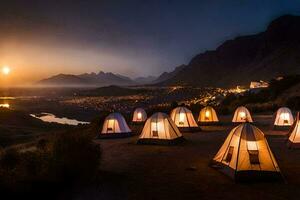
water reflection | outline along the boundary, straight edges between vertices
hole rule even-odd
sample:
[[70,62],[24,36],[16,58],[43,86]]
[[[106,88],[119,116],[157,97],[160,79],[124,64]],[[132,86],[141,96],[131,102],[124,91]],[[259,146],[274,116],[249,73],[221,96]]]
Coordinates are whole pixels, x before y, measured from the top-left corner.
[[40,115],[30,114],[30,116],[37,118],[45,122],[53,122],[63,124],[72,125],[85,124],[89,124],[89,122],[87,122],[79,121],[75,119],[71,119],[64,117],[61,118],[57,117],[54,115],[50,113],[41,113]]
[[14,97],[10,97],[6,96],[8,97],[2,96],[1,95],[0,100],[13,100],[17,98]]

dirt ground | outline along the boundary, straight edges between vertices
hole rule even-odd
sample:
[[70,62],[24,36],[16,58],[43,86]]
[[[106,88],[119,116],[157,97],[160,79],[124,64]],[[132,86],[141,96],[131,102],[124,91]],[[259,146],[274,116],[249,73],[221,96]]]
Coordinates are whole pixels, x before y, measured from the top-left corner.
[[255,200],[265,199],[275,200],[280,199],[300,199],[300,150],[291,150],[286,147],[286,135],[287,131],[277,131],[271,130],[270,124],[272,120],[272,116],[254,116],[254,120],[258,121],[257,126],[262,129],[267,136],[268,141],[287,183],[254,183],[248,184],[236,183],[231,179],[208,165],[222,144],[232,127],[229,116],[220,118],[223,121],[228,121],[221,126],[203,127],[202,132],[192,133],[183,133],[186,139],[185,143],[175,146],[136,145],[138,136],[128,138],[103,140],[99,141],[103,150],[103,161],[101,167],[103,173],[101,184],[89,189],[75,193],[76,199],[119,199],[232,199]]

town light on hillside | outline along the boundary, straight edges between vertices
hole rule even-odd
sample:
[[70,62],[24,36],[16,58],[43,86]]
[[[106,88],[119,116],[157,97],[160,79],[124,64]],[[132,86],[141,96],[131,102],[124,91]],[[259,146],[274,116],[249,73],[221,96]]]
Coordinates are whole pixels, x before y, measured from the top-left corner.
[[5,104],[0,104],[0,108],[9,108],[11,106],[7,103],[3,103]]

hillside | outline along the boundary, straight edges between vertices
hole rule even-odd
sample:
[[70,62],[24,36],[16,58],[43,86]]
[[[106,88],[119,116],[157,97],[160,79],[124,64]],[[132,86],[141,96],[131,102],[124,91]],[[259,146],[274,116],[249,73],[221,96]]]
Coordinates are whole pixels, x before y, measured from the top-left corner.
[[3,108],[0,108],[0,147],[4,147],[8,145],[15,144],[28,141],[32,141],[32,139],[50,132],[54,130],[62,130],[67,128],[70,126],[51,123],[47,123],[40,120],[32,117],[28,114],[24,112]]
[[154,80],[153,81],[152,83],[158,83],[166,81],[172,79],[174,77],[186,67],[186,65],[181,65],[177,67],[172,71],[170,72],[164,72],[158,77]]
[[188,65],[172,78],[162,82],[162,85],[184,85],[207,86],[228,87],[245,84],[248,85],[251,80],[268,80],[277,76],[295,74],[300,74],[300,16],[285,15],[276,19],[267,27],[266,31],[253,35],[239,37],[225,42],[215,50],[205,52],[195,56]]
[[56,86],[65,85],[69,86],[74,85],[74,86],[81,85],[87,85],[88,83],[88,81],[79,77],[75,75],[65,74],[60,74],[53,76],[39,81],[38,80],[37,85],[46,86]]
[[153,82],[158,78],[154,76],[148,76],[146,77],[138,77],[134,79],[134,81],[140,84],[148,84]]
[[228,112],[229,111],[233,112],[237,106],[241,106],[241,105],[245,106],[253,112],[268,112],[272,111],[274,112],[280,107],[285,106],[289,108],[294,111],[300,111],[300,75],[290,75],[292,76],[287,76],[280,79],[274,79],[270,80],[270,86],[259,91],[254,92],[250,90],[246,92],[239,95],[231,94],[226,96],[223,100],[220,106],[219,110]]
[[95,89],[83,91],[80,92],[79,95],[84,96],[122,96],[135,95],[147,92],[147,90],[145,89],[136,89],[123,87],[115,86],[105,86],[107,87],[103,87]]
[[42,86],[99,86],[118,85],[133,85],[137,83],[125,76],[120,75],[118,74],[114,74],[109,72],[107,73],[101,71],[98,73],[86,73],[78,75],[62,74],[56,75],[46,79],[41,80],[37,82],[37,85]]

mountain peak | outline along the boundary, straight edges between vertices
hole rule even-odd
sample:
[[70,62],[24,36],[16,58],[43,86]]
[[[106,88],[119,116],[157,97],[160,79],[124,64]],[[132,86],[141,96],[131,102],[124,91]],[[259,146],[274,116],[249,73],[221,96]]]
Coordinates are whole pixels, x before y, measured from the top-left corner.
[[118,85],[123,86],[132,85],[136,83],[129,78],[124,76],[118,75],[116,75],[110,72],[106,73],[102,71],[101,71],[97,74],[93,72],[91,73],[86,73],[79,75],[63,74],[59,74],[46,79],[41,80],[36,84],[43,86],[58,86],[62,87],[66,86],[70,87],[71,86],[101,86]]
[[267,29],[267,30],[272,29],[276,29],[285,27],[287,28],[291,26],[291,25],[298,24],[300,23],[299,20],[300,22],[300,16],[290,15],[285,15],[281,16],[273,20],[269,25]]
[[300,74],[300,26],[300,16],[284,15],[272,21],[265,31],[257,34],[238,37],[234,39],[228,40],[219,46],[216,50],[210,51],[196,55],[191,61],[188,66],[184,68],[172,78],[166,81],[165,84],[170,85],[188,84],[188,85],[220,87],[230,87],[240,85],[247,85],[253,80],[268,80],[276,76],[294,74]]

